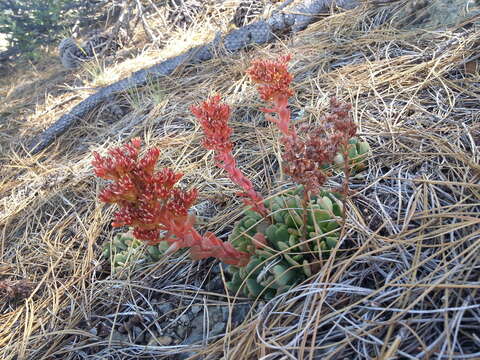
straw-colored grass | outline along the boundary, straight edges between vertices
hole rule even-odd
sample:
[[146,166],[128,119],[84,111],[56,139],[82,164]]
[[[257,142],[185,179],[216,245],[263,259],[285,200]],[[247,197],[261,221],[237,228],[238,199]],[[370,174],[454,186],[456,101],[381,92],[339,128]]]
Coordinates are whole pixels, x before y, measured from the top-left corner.
[[[1,105],[0,248],[0,279],[25,279],[34,284],[32,294],[25,302],[0,304],[0,359],[103,359],[172,358],[175,353],[195,351],[194,359],[479,359],[480,353],[480,172],[479,73],[471,70],[477,60],[479,32],[475,29],[437,32],[395,30],[394,24],[379,24],[389,10],[362,7],[322,19],[295,37],[183,69],[156,85],[119,95],[113,102],[126,111],[109,122],[105,104],[38,156],[26,157],[13,146],[54,121],[93,90],[75,89],[75,77],[60,70],[57,60],[39,71],[28,70],[20,77],[18,71],[4,87],[7,102]],[[353,104],[353,113],[361,136],[373,147],[367,170],[352,180],[345,230],[337,252],[308,282],[267,303],[254,302],[250,315],[240,327],[228,326],[225,335],[198,345],[147,346],[113,340],[111,330],[132,313],[139,315],[150,330],[160,319],[155,316],[153,301],[178,301],[178,313],[193,305],[232,307],[247,300],[210,292],[201,287],[214,261],[191,262],[186,256],[166,259],[145,269],[112,276],[100,255],[102,244],[112,239],[115,231],[109,226],[115,209],[99,202],[96,197],[103,183],[92,175],[92,149],[101,152],[139,135],[147,145],[162,148],[161,164],[184,173],[183,185],[200,189],[200,202],[213,210],[210,218],[200,224],[200,229],[226,235],[242,211],[235,187],[215,165],[211,154],[200,147],[201,131],[187,108],[212,93],[221,93],[234,110],[231,121],[239,164],[265,197],[290,184],[278,169],[280,158],[277,129],[263,120],[256,91],[244,73],[253,58],[272,57],[289,52],[294,55],[290,68],[295,77],[292,110],[306,109],[301,121],[315,122],[327,108],[332,94]],[[105,334],[90,332],[102,322]],[[342,180],[333,178],[329,187]]]

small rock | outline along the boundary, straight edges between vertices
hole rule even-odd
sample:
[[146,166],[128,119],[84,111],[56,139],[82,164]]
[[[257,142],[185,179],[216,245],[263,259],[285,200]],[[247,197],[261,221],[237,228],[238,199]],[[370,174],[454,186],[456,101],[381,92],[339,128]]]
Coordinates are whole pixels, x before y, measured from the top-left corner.
[[215,307],[209,311],[209,316],[212,322],[213,321],[214,323],[221,322],[223,319],[222,308],[220,307]]
[[161,336],[156,339],[158,343],[159,344],[163,346],[167,346],[173,343],[173,338],[169,336]]
[[133,327],[132,333],[133,333],[134,342],[136,343],[140,343],[144,342],[145,338],[144,333],[142,329],[138,327]]
[[124,324],[126,323],[122,324],[119,326],[117,331],[122,334],[126,334],[128,331],[126,324]]
[[188,314],[184,314],[180,316],[177,321],[178,321],[178,323],[184,326],[188,325],[193,317],[194,316],[189,316]]
[[197,315],[203,308],[203,306],[199,305],[193,305],[191,308],[191,312],[195,315]]
[[213,336],[223,333],[225,329],[226,325],[225,323],[219,322],[220,323],[216,323],[212,328],[210,335]]
[[88,332],[95,336],[96,336],[98,332],[96,328],[92,328],[88,330]]
[[214,278],[209,281],[206,285],[206,290],[209,291],[223,290],[224,289],[224,285],[222,280],[220,276],[215,276]]
[[125,343],[129,343],[130,341],[128,335],[122,334],[120,332],[116,331],[115,330],[111,336],[111,341],[116,341]]
[[221,308],[223,320],[224,322],[228,321],[229,315],[229,308],[225,306]]
[[178,337],[182,338],[182,339],[186,336],[188,328],[186,326],[180,325],[176,327],[175,331]]
[[155,337],[157,336],[151,336],[147,344],[149,346],[167,346],[172,344],[174,340],[172,337],[168,336],[161,336]]
[[165,314],[170,312],[174,309],[174,305],[172,303],[168,302],[163,302],[165,303],[158,304],[157,307],[158,312]]
[[245,319],[251,307],[249,304],[239,304],[241,305],[236,305],[234,309],[232,311],[232,320],[233,324],[238,325],[242,323]]
[[212,273],[216,275],[219,275],[220,273],[220,266],[221,265],[217,264],[213,266],[211,270]]

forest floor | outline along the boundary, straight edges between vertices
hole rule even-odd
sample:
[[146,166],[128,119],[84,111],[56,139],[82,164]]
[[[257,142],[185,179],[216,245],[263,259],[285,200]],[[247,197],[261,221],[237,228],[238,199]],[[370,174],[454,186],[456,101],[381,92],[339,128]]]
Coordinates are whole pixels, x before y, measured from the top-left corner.
[[[466,11],[443,25],[422,14],[421,2],[390,1],[381,6],[366,3],[349,11],[334,9],[300,33],[276,42],[180,69],[167,78],[121,94],[107,104],[103,104],[37,156],[31,156],[17,149],[93,92],[130,74],[210,39],[218,29],[228,31],[231,9],[174,28],[150,18],[150,27],[164,35],[158,44],[149,44],[142,27],[138,27],[130,46],[112,59],[96,59],[71,72],[63,68],[54,49],[47,50],[36,62],[23,61],[1,70],[0,89],[0,271],[0,359],[470,359],[480,359],[480,77],[478,16]],[[215,164],[212,154],[201,147],[202,131],[188,108],[218,92],[233,109],[231,124],[238,164],[264,196],[272,196],[293,184],[282,172],[278,131],[264,117],[256,90],[244,72],[255,58],[274,58],[289,53],[293,55],[289,68],[294,77],[294,95],[290,106],[299,123],[315,123],[327,110],[331,95],[351,104],[360,137],[371,145],[366,169],[351,180],[354,192],[347,202],[344,236],[338,244],[339,255],[302,285],[270,301],[254,300],[231,294],[225,289],[226,274],[216,260],[191,261],[184,252],[153,263],[128,265],[113,272],[110,261],[101,256],[103,248],[122,230],[110,226],[115,208],[97,200],[104,183],[92,174],[92,151],[102,152],[139,136],[147,146],[161,148],[160,166],[168,166],[184,173],[182,185],[198,188],[199,232],[211,231],[225,239],[243,211],[236,187]],[[326,187],[335,187],[342,180],[334,177]],[[433,4],[439,8],[446,2],[439,0]]]

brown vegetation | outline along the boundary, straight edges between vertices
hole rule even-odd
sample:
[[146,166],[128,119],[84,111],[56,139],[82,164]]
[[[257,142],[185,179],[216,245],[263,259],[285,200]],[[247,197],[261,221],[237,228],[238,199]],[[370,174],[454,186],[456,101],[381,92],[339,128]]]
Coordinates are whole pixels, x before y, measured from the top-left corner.
[[[396,30],[394,20],[383,23],[394,5],[379,8],[366,6],[324,18],[293,38],[179,70],[169,78],[122,95],[99,108],[40,155],[26,157],[16,146],[53,122],[93,90],[95,79],[85,70],[65,72],[53,51],[35,64],[21,63],[0,82],[0,230],[0,280],[9,283],[22,279],[34,285],[32,294],[20,291],[25,300],[0,304],[0,359],[80,359],[96,353],[99,358],[134,359],[141,355],[169,359],[176,353],[195,351],[190,358],[225,359],[295,358],[300,359],[408,358],[405,354],[422,359],[472,354],[480,348],[478,326],[480,295],[480,175],[479,74],[470,65],[478,56],[478,31],[456,28],[441,32]],[[162,345],[158,329],[164,317],[155,306],[165,301],[175,302],[174,317],[196,305],[206,309],[218,305],[231,312],[234,304],[248,301],[204,288],[214,264],[210,260],[193,263],[182,258],[168,258],[148,267],[111,275],[109,265],[101,257],[102,244],[115,236],[110,225],[114,210],[96,200],[100,186],[91,169],[92,151],[102,152],[137,136],[162,150],[161,163],[185,174],[183,181],[201,190],[200,205],[215,211],[199,227],[219,235],[227,233],[239,215],[236,188],[214,165],[213,157],[201,147],[202,132],[188,109],[209,94],[220,93],[233,108],[231,124],[238,164],[265,196],[276,194],[290,180],[278,171],[279,137],[257,109],[260,101],[244,73],[254,58],[274,58],[288,51],[294,55],[291,65],[295,95],[290,107],[299,124],[315,123],[328,110],[330,95],[352,104],[359,135],[370,143],[372,151],[367,170],[352,179],[355,192],[348,204],[344,242],[351,250],[330,261],[304,285],[267,304],[252,302],[251,314],[238,327],[229,322],[220,337],[194,345]],[[162,50],[150,49],[105,68],[111,82],[212,36],[213,24],[206,19],[185,32],[173,32]],[[158,342],[119,341],[116,335],[120,327],[130,326],[134,315],[136,326]],[[148,41],[141,30],[135,35],[137,48]],[[338,186],[342,179],[335,179],[326,185]],[[123,110],[111,114],[114,106]]]

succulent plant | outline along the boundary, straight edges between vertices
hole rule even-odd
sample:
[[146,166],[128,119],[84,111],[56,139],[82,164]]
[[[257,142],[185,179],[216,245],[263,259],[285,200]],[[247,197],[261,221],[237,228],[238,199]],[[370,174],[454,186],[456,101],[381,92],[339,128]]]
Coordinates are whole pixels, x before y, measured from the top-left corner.
[[[353,138],[349,140],[348,157],[351,171],[355,172],[363,170],[365,167],[365,160],[370,150],[369,144],[365,141],[361,141],[357,138]],[[334,159],[334,162],[337,167],[344,167],[344,156],[341,154],[337,154]]]
[[228,289],[235,294],[239,291],[239,293],[251,298],[261,297],[265,299],[270,299],[279,294],[282,293],[295,286],[305,279],[305,275],[301,269],[292,267],[285,259],[280,256],[267,252],[258,251],[255,255],[251,257],[251,260],[247,266],[242,268],[230,266],[226,269],[231,276],[231,280],[227,282]]
[[134,264],[134,266],[152,263],[159,260],[168,248],[169,244],[167,242],[163,241],[156,245],[143,247],[144,242],[141,241],[133,237],[131,228],[128,232],[117,234],[113,240],[105,244],[103,248],[103,257],[111,261],[112,270],[114,271],[127,265]]
[[[236,222],[229,240],[236,249],[252,254],[249,264],[243,268],[231,266],[227,269],[232,278],[226,284],[232,292],[239,293],[252,298],[262,297],[268,299],[302,282],[318,270],[322,260],[327,259],[338,241],[341,227],[339,222],[343,214],[343,204],[339,195],[328,191],[323,191],[311,197],[304,211],[303,202],[303,186],[298,186],[286,192],[273,197],[265,201],[265,206],[271,213],[271,222],[267,222],[263,217],[256,212],[249,210],[245,211],[243,218]],[[365,168],[365,160],[370,150],[369,143],[352,137],[349,142],[348,155],[351,172],[357,172]],[[343,154],[336,154],[334,167],[343,171],[344,159]]]
[[331,249],[335,247],[338,241],[340,229],[339,221],[343,212],[343,204],[337,195],[324,190],[315,196],[311,196],[304,215],[303,200],[303,187],[299,186],[265,201],[265,206],[270,210],[272,223],[268,223],[253,211],[246,211],[244,217],[236,223],[229,239],[235,248],[253,253],[250,263],[244,268],[229,267],[229,271],[232,277],[227,285],[231,291],[236,292],[240,289],[241,293],[250,297],[256,297],[260,295],[267,299],[277,294],[285,291],[301,282],[311,275],[320,262],[330,256]]

